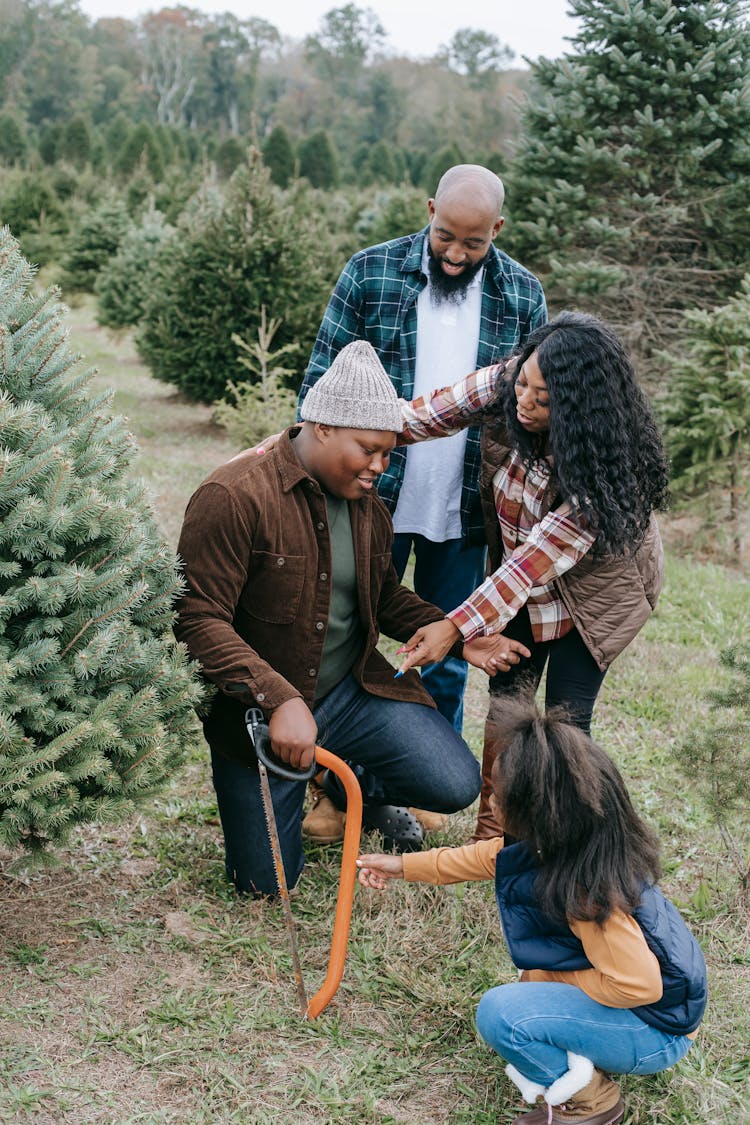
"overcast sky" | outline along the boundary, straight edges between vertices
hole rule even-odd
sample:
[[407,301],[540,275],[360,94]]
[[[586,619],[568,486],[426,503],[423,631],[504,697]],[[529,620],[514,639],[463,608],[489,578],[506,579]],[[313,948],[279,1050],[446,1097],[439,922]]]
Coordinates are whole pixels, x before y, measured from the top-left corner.
[[[491,32],[514,51],[519,65],[523,55],[533,59],[539,56],[556,57],[570,48],[564,39],[574,31],[575,23],[567,12],[567,0],[460,0],[456,2],[419,0],[354,0],[359,8],[368,7],[375,11],[388,36],[387,47],[394,52],[418,58],[430,56],[450,40],[458,29],[467,27]],[[185,0],[185,6],[212,13],[230,11],[243,18],[254,16],[268,20],[285,36],[299,39],[318,30],[321,16],[332,8],[343,6],[347,0],[245,0]],[[176,5],[176,0],[164,0],[150,3],[146,0],[80,0],[80,8],[92,19],[117,16],[132,19],[145,12]]]

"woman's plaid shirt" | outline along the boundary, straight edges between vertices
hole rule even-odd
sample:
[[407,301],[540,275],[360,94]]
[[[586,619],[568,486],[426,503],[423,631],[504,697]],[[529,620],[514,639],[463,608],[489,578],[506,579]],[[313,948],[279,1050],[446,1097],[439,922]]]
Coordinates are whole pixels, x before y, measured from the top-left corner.
[[[514,449],[493,478],[494,500],[503,543],[503,562],[470,597],[448,615],[467,641],[478,636],[501,632],[523,606],[527,606],[535,641],[542,642],[561,638],[574,626],[554,581],[570,569],[590,550],[596,536],[581,527],[569,502],[565,501],[545,514],[550,488],[558,488],[549,457],[527,469]],[[478,370],[454,385],[408,403],[401,401],[405,429],[399,441],[406,443],[452,434],[476,422],[476,413],[486,407],[496,395],[496,381],[505,368],[500,364]]]

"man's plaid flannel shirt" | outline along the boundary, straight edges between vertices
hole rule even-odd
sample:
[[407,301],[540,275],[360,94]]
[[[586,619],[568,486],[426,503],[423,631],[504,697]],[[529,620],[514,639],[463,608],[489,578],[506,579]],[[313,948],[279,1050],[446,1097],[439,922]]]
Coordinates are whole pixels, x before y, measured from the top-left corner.
[[[551,464],[546,460],[525,468],[515,449],[493,477],[494,500],[502,538],[503,562],[469,598],[447,615],[460,630],[465,641],[501,631],[525,604],[536,642],[554,641],[569,632],[573,624],[564,602],[554,587],[554,580],[572,568],[590,550],[596,536],[581,526],[567,500],[547,512],[549,487],[556,487]],[[496,395],[496,381],[503,371],[503,364],[480,370],[451,386],[402,406],[405,428],[401,440],[409,442],[426,438],[445,436],[465,428],[474,414],[488,405]]]
[[[413,395],[417,331],[417,298],[427,282],[421,267],[428,227],[417,233],[364,249],[353,256],[340,275],[323,318],[300,392],[300,404],[315,381],[329,368],[337,353],[353,339],[366,339],[374,346],[399,396],[409,401]],[[502,359],[548,318],[542,286],[535,276],[493,245],[486,265],[483,280],[477,367],[485,367]],[[479,430],[475,427],[468,430],[461,501],[462,537],[466,545],[484,543],[483,521],[478,495],[478,479],[480,459]],[[378,481],[378,491],[391,513],[395,508],[405,469],[405,449],[395,449],[389,467]],[[456,380],[467,373],[457,371]]]

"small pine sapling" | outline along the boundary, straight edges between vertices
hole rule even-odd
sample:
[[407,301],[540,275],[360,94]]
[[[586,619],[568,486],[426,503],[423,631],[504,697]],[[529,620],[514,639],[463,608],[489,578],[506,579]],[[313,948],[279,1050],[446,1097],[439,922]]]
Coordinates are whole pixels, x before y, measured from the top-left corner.
[[227,391],[233,401],[221,400],[215,403],[214,420],[227,431],[231,439],[241,446],[254,445],[265,437],[286,427],[294,422],[298,395],[282,383],[283,378],[296,374],[294,370],[280,365],[281,358],[299,351],[299,346],[293,343],[284,345],[275,351],[271,350],[272,341],[281,323],[281,318],[267,319],[266,308],[263,304],[256,342],[247,342],[236,333],[232,335],[232,341],[239,348],[238,362],[255,376],[255,381],[228,382]]

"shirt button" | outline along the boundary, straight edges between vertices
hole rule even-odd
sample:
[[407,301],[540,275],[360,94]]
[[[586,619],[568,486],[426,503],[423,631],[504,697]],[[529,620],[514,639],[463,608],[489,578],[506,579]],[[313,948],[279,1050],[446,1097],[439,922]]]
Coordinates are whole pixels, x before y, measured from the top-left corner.
[[317,529],[322,532],[325,528],[325,523],[321,521],[317,523]]
[[320,621],[318,621],[315,626],[316,630],[321,631],[322,631],[324,627],[324,623]]
[[327,581],[328,575],[326,572],[321,572],[320,577],[319,575],[320,581],[324,582]]
[[285,560],[281,557],[277,559],[277,566],[281,567],[285,565]]
[[310,668],[308,671],[308,677],[312,677],[316,676],[317,673],[315,668]]
[[263,702],[265,699],[265,694],[261,692],[256,694],[256,697],[255,697],[258,702]]

